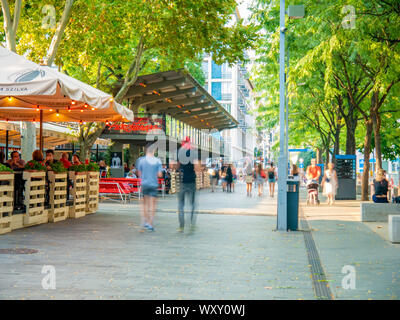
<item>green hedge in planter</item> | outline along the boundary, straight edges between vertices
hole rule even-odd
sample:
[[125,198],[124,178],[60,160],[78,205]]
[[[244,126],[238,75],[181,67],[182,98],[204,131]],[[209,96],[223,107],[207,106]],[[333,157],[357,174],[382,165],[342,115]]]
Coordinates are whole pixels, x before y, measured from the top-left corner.
[[33,160],[31,160],[27,162],[24,168],[25,168],[25,170],[45,171],[47,171],[47,169],[45,165],[44,165],[40,162]]
[[67,170],[71,171],[78,172],[83,172],[87,171],[86,166],[85,164],[80,164],[78,165],[73,165]]
[[56,162],[50,165],[51,168],[54,173],[64,173],[68,171],[61,162],[57,161],[59,162]]
[[9,167],[5,166],[7,165],[0,164],[0,172],[8,172],[13,173],[13,170]]
[[87,167],[87,171],[94,172],[98,172],[99,170],[99,166],[98,164],[94,162],[90,162],[86,167]]

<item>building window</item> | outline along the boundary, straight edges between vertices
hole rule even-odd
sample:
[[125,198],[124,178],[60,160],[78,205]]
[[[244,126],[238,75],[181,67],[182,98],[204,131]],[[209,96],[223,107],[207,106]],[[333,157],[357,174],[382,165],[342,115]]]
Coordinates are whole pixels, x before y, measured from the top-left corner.
[[221,89],[221,99],[219,100],[231,100],[232,96],[231,86],[231,82],[222,82]]
[[213,60],[212,62],[212,78],[215,79],[221,79],[222,77],[222,66],[217,65]]
[[211,95],[217,100],[221,100],[222,97],[221,92],[221,83],[219,82],[212,82]]
[[232,77],[232,71],[228,64],[226,63],[224,63],[221,67],[222,70],[221,71],[222,79],[231,79]]
[[202,64],[202,70],[206,80],[207,79],[208,79],[209,74],[208,73],[208,61],[203,61]]

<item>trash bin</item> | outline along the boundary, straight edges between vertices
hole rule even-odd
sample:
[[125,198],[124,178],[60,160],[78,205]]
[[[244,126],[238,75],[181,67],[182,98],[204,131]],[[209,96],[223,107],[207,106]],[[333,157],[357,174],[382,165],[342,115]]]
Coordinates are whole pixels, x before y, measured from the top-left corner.
[[287,180],[287,229],[292,231],[296,231],[298,228],[298,222],[299,202],[299,195],[300,181],[291,180]]

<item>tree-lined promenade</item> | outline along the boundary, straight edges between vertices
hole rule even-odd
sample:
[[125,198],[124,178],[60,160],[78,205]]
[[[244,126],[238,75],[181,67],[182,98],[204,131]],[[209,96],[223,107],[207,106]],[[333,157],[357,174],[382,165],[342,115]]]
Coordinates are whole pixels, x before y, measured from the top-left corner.
[[[319,151],[320,158],[324,155],[326,164],[339,153],[354,155],[358,149],[364,153],[364,170],[362,180],[362,200],[368,199],[369,162],[370,153],[374,148],[376,153],[376,168],[382,168],[382,158],[393,160],[400,154],[400,108],[399,104],[400,82],[400,4],[397,0],[347,1],[337,0],[333,1],[302,1],[307,12],[304,19],[287,21],[287,47],[289,52],[288,87],[290,118],[289,132],[290,144],[298,146],[311,146]],[[279,101],[279,67],[278,63],[279,45],[279,1],[269,1],[257,0],[253,7],[253,22],[266,32],[256,45],[258,57],[253,78],[259,93],[259,118],[262,127],[274,128],[278,123]],[[286,1],[290,4],[299,4],[299,1]]]
[[[19,0],[12,1],[1,0],[2,12],[0,23],[4,25],[4,31],[0,36],[0,41],[6,44],[9,50],[19,53],[36,62],[41,62],[50,66],[55,64],[64,72],[74,77],[113,95],[116,101],[126,105],[137,113],[141,111],[141,106],[127,101],[126,94],[140,75],[180,68],[185,68],[201,82],[205,80],[201,70],[202,54],[211,54],[217,63],[233,63],[244,58],[245,50],[252,47],[256,38],[256,34],[253,26],[245,26],[242,21],[229,23],[237,5],[236,0],[204,0],[200,1],[182,0],[171,1],[157,0],[134,0],[130,1],[114,0],[109,1],[91,0],[51,0],[45,2],[34,0],[25,1]],[[80,127],[78,139],[81,160],[88,158],[91,147],[104,129],[105,123],[88,123]]]

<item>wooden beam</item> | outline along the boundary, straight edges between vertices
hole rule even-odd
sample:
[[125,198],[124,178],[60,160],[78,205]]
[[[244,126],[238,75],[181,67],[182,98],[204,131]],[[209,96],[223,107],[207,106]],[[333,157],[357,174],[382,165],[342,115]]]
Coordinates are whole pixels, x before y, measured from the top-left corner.
[[183,114],[178,116],[183,119],[185,118],[189,118],[195,115],[199,115],[203,114],[212,113],[218,110],[218,109],[216,106],[215,108],[203,109],[199,111],[196,111],[188,113],[181,113]]
[[159,94],[161,95],[154,94],[137,99],[135,99],[134,104],[137,105],[147,105],[158,101],[177,96],[182,95],[194,93],[196,93],[196,88],[194,87],[192,88],[181,90],[179,89],[174,91],[162,93]]
[[179,79],[163,81],[148,84],[144,87],[139,85],[137,85],[130,87],[126,95],[126,98],[131,98],[137,96],[143,95],[145,93],[150,93],[154,90],[158,91],[164,88],[181,84],[185,82],[185,78],[179,78]]
[[[177,105],[185,105],[189,103],[195,103],[203,99],[205,97],[203,96],[193,96],[193,97],[182,99],[172,100],[171,102],[167,102],[157,103],[147,106],[148,110],[152,111],[153,112],[165,111],[165,109],[173,109],[171,110],[177,109]],[[186,106],[190,108],[190,105]]]
[[[184,105],[184,108],[181,109],[176,107],[168,109],[165,110],[165,112],[171,115],[180,114],[180,113],[184,113],[184,111],[188,111],[200,108],[203,110],[209,110],[204,108],[213,105],[210,103],[202,103],[202,104]],[[212,109],[216,109],[218,108],[214,108]],[[199,112],[201,111],[196,111]]]

